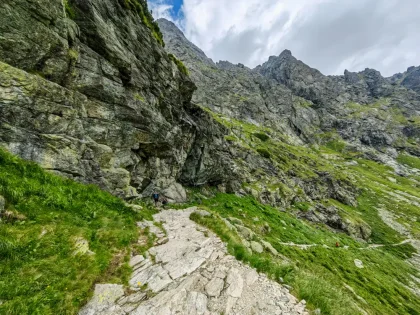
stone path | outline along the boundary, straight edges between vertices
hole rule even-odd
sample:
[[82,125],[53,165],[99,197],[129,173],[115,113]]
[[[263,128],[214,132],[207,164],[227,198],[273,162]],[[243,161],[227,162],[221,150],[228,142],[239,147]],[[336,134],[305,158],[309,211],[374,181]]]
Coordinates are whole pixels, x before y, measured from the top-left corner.
[[[96,284],[94,298],[80,311],[79,315],[121,315],[125,314],[142,315],[163,315],[180,314],[184,315],[231,314],[309,314],[305,309],[305,301],[300,302],[284,287],[240,262],[227,253],[225,244],[214,234],[189,219],[191,213],[197,211],[196,207],[180,211],[167,210],[154,215],[154,221],[163,223],[164,230],[157,229],[153,222],[140,223],[143,227],[147,225],[158,235],[157,245],[149,249],[147,257],[135,256],[131,260],[134,272],[130,281],[130,290],[126,293],[122,285]],[[209,215],[204,210],[197,210],[203,215]]]

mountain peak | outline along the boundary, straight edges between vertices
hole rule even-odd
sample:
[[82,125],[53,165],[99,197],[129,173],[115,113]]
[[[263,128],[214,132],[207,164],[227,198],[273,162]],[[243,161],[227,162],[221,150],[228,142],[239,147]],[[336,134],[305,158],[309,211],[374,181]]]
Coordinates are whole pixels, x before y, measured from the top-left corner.
[[172,33],[182,37],[186,39],[184,34],[178,26],[173,22],[164,18],[159,18],[161,19],[157,19],[156,21],[161,29],[165,30],[164,31]]
[[286,49],[278,56],[283,57],[291,57],[293,56],[291,51],[287,49]]

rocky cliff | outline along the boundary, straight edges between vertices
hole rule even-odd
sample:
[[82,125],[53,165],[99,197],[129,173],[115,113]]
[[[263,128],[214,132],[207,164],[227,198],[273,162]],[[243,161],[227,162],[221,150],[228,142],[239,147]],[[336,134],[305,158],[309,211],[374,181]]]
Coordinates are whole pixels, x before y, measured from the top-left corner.
[[228,182],[232,173],[228,160],[224,157],[227,147],[223,137],[225,130],[213,122],[208,114],[190,102],[196,86],[163,49],[162,36],[157,25],[153,20],[143,0],[124,1],[44,0],[31,1],[21,0],[7,0],[0,3],[0,143],[13,153],[37,162],[45,168],[81,181],[95,184],[118,195],[129,198],[150,194],[153,189],[158,189],[170,199],[180,201],[185,199],[185,192],[179,181],[202,184]]

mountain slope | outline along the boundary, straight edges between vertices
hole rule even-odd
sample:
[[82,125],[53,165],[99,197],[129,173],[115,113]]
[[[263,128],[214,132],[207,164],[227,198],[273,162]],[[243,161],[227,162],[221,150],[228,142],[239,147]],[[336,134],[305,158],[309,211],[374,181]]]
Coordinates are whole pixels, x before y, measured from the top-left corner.
[[[387,80],[371,68],[359,73],[345,72],[344,76],[326,76],[295,58],[288,50],[254,69],[224,61],[215,63],[189,41],[175,25],[165,20],[154,21],[144,0],[33,0],[4,0],[0,4],[0,146],[25,159],[35,161],[47,170],[81,182],[94,184],[127,200],[147,199],[155,189],[171,202],[185,202],[207,208],[211,215],[203,218],[192,215],[191,219],[211,229],[228,243],[228,252],[279,282],[286,283],[297,297],[307,299],[309,310],[320,309],[322,313],[416,314],[419,308],[420,198],[419,95],[416,91],[416,70]],[[88,287],[95,282],[124,281],[130,271],[122,261],[122,252],[143,255],[157,269],[153,246],[163,245],[149,232],[159,230],[161,223],[140,223],[138,232],[133,222],[140,214],[130,213],[130,207],[148,216],[148,210],[128,205],[102,192],[55,177],[5,154],[0,192],[6,199],[6,212],[0,213],[0,246],[3,277],[0,306],[10,312],[31,313],[74,313],[87,298]],[[154,297],[140,282],[124,286],[139,291],[137,306]],[[83,249],[90,264],[80,264],[69,248]],[[13,261],[13,243],[10,236],[23,248],[31,248],[31,252],[19,251],[20,261]],[[44,226],[63,231],[58,236],[43,233]],[[174,264],[182,264],[182,250],[175,252]],[[54,284],[51,296],[48,292],[48,274]],[[139,231],[139,243],[131,248],[131,242]],[[88,244],[101,255],[91,257]],[[56,255],[55,246],[63,247],[62,255]],[[72,292],[66,292],[66,283],[72,283]],[[76,245],[68,241],[82,235]],[[61,279],[57,274],[68,272]]]
[[[286,205],[295,200],[321,200],[332,196],[349,205],[355,205],[356,188],[351,179],[331,162],[325,161],[328,154],[320,155],[299,147],[314,148],[318,151],[317,146],[328,147],[352,157],[358,157],[381,162],[394,168],[396,173],[407,176],[416,172],[398,163],[396,159],[403,151],[418,156],[420,105],[417,94],[399,85],[392,85],[376,71],[368,69],[360,73],[345,72],[345,76],[326,76],[293,57],[290,51],[285,51],[278,57],[270,57],[269,61],[253,70],[227,62],[211,63],[205,56],[202,51],[189,42],[172,22],[160,18],[159,23],[166,43],[166,49],[180,58],[186,65],[197,88],[192,101],[208,109],[219,121],[230,129],[233,135],[230,139],[232,143],[239,142],[240,151],[257,152],[270,151],[263,163],[255,163],[255,157],[246,159],[241,165],[235,158],[237,167],[241,169],[242,181],[251,186],[259,186],[258,191],[251,192],[265,203]],[[287,188],[288,193],[276,194],[271,187],[276,187],[279,182]],[[254,133],[266,133],[273,141],[268,143],[255,137]],[[303,196],[298,194],[299,189],[304,192]],[[254,176],[262,168],[261,175]],[[284,152],[278,151],[279,145]],[[242,158],[246,153],[239,153]],[[333,184],[328,184],[329,177]]]

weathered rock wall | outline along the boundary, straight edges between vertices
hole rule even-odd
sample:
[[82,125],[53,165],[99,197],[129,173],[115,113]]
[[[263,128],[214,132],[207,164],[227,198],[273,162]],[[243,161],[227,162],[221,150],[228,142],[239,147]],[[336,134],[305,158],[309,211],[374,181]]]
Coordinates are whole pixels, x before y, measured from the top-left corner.
[[[127,6],[125,1],[45,0],[4,0],[0,5],[0,144],[16,154],[39,163],[46,168],[81,181],[97,184],[103,188],[125,197],[134,197],[140,194],[148,195],[155,187],[171,199],[180,200],[185,199],[185,191],[177,181],[182,177],[185,182],[228,182],[231,175],[229,163],[223,153],[224,129],[215,123],[212,128],[202,127],[211,125],[209,117],[190,102],[195,85],[171,60],[163,49],[143,2],[138,2],[136,7]],[[186,160],[194,172],[185,171]],[[216,148],[213,138],[220,139]]]

